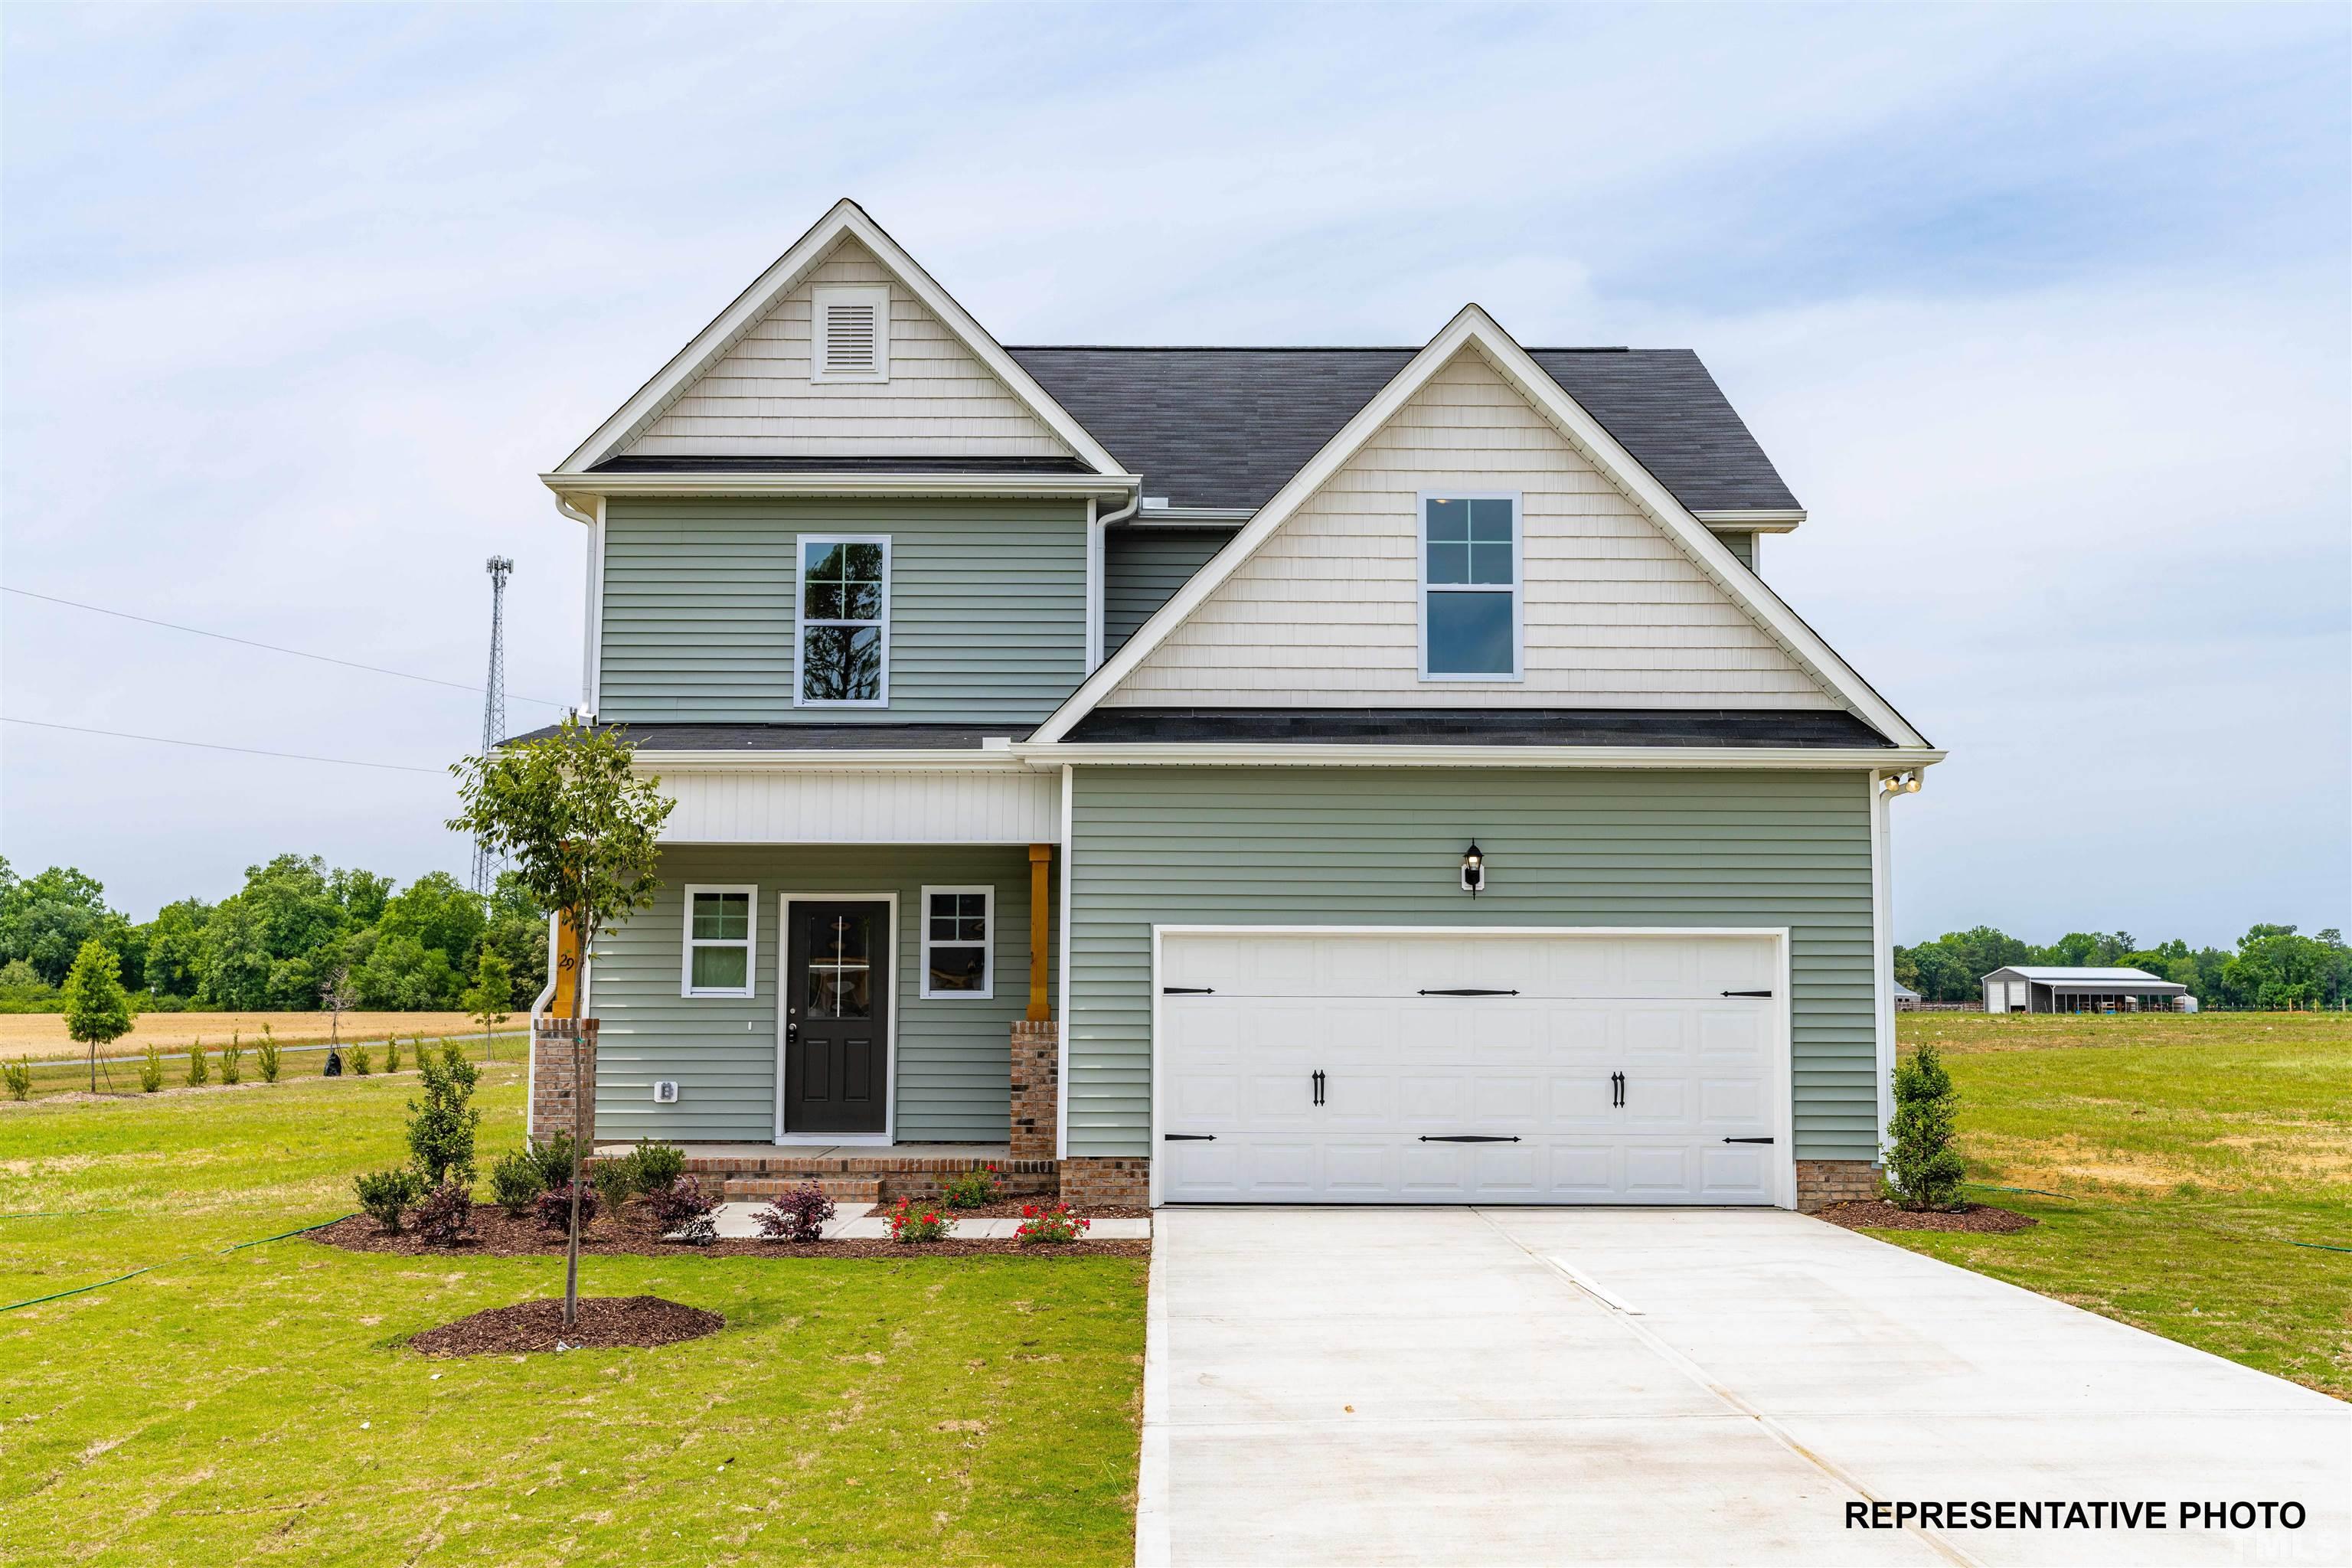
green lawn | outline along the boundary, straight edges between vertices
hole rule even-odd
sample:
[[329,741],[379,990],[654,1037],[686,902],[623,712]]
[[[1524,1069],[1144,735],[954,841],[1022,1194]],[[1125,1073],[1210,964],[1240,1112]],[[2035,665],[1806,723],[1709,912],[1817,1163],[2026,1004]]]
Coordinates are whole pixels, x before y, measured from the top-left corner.
[[2067,1197],[1973,1190],[1968,1195],[2015,1208],[2042,1221],[2039,1228],[2006,1236],[1875,1232],[1883,1237],[2343,1397],[2352,1398],[2352,1253],[2287,1245],[2291,1241],[2352,1248],[2352,1017],[2303,1014],[2047,1017],[1917,1013],[1900,1019],[1906,1050],[1931,1039],[1943,1050],[1962,1098],[1959,1126],[1973,1180],[1992,1185],[2043,1189]]
[[[584,1259],[590,1294],[654,1293],[726,1314],[723,1334],[656,1351],[430,1362],[403,1348],[404,1336],[483,1308],[561,1290],[561,1259],[428,1260],[344,1252],[295,1238],[226,1253],[215,1249],[349,1213],[349,1173],[395,1162],[413,1074],[88,1103],[53,1101],[0,1111],[0,1212],[123,1210],[0,1221],[0,1305],[159,1263],[136,1279],[0,1316],[0,1562],[337,1563],[1125,1563],[1130,1557],[1146,1266],[1135,1258],[843,1261],[684,1258]],[[485,1150],[520,1138],[520,1073],[503,1065],[484,1071]]]

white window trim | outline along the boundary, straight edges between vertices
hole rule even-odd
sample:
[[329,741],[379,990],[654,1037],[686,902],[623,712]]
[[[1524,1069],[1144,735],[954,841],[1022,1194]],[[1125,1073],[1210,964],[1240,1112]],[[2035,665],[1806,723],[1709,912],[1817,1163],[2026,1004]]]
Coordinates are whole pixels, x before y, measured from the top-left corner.
[[[754,884],[687,884],[684,889],[685,900],[682,926],[681,996],[750,998],[756,995],[758,886]],[[743,939],[697,939],[694,934],[694,901],[699,894],[742,894],[747,900],[747,931]],[[696,987],[692,981],[692,961],[697,947],[730,947],[741,946],[746,953],[746,984],[740,987]]]
[[[1415,500],[1416,578],[1416,607],[1419,681],[1435,683],[1503,683],[1525,680],[1524,633],[1526,582],[1524,561],[1525,519],[1521,492],[1454,489],[1419,491]],[[1433,673],[1430,670],[1427,611],[1432,585],[1428,580],[1427,505],[1432,500],[1506,500],[1511,503],[1513,524],[1512,552],[1512,668],[1509,673]],[[1498,591],[1496,584],[1438,584],[1434,591]]]
[[[811,381],[817,383],[887,383],[889,378],[890,354],[890,290],[887,285],[814,285],[811,293]],[[876,367],[868,371],[832,371],[827,368],[829,328],[828,306],[832,304],[865,304],[874,308]]]
[[[994,954],[997,934],[993,885],[925,885],[920,889],[920,937],[919,944],[919,995],[923,1000],[990,1000],[993,999]],[[983,972],[980,989],[972,991],[937,991],[931,990],[929,955],[934,945],[964,946],[971,944],[957,939],[935,944],[930,931],[930,900],[933,894],[981,894],[984,899]]]
[[[814,708],[887,708],[889,700],[892,559],[890,536],[815,533],[795,535],[793,588],[795,605],[793,671],[793,706]],[[805,562],[808,545],[875,544],[882,551],[881,599],[878,622],[879,631],[880,681],[877,697],[869,700],[811,700],[804,696],[803,669],[806,623]],[[863,624],[823,622],[819,624]]]

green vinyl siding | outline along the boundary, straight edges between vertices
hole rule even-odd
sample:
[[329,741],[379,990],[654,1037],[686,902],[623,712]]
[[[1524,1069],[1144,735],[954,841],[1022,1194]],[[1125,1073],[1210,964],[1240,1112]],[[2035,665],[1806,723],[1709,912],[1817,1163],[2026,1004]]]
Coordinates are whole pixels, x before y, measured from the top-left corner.
[[[1076,770],[1070,863],[1074,908],[1066,1095],[1069,1154],[1129,1157],[1150,1153],[1150,930],[1154,923],[1789,927],[1792,931],[1794,1100],[1797,1159],[1873,1159],[1876,1116],[1869,792],[1864,772],[1641,771],[1083,766]],[[1488,889],[1474,900],[1457,887],[1461,850],[1475,837],[1487,856]]]
[[1755,533],[1748,531],[1719,532],[1715,535],[1742,563],[1753,571],[1756,565]]
[[1233,529],[1181,529],[1154,526],[1108,529],[1105,542],[1104,619],[1104,658],[1115,655],[1139,626],[1194,575],[1234,535]]
[[[597,1125],[601,1138],[765,1142],[773,1136],[781,893],[898,894],[893,1000],[898,1010],[895,1095],[899,1142],[1003,1142],[1009,1134],[1009,1027],[1026,1012],[1030,868],[1025,847],[674,847],[663,852],[656,905],[599,938],[592,960],[590,1005],[601,1023],[597,1071]],[[922,999],[919,994],[920,889],[924,886],[992,886],[995,890],[992,997]],[[749,998],[680,995],[686,886],[756,883],[755,994]],[[655,1105],[651,1085],[663,1078],[680,1084],[677,1104]]]
[[[1087,527],[1083,502],[1034,500],[667,499],[612,499],[606,506],[599,717],[611,721],[789,722],[1039,722],[1085,676]],[[797,536],[884,535],[891,540],[887,707],[795,706],[793,686]]]

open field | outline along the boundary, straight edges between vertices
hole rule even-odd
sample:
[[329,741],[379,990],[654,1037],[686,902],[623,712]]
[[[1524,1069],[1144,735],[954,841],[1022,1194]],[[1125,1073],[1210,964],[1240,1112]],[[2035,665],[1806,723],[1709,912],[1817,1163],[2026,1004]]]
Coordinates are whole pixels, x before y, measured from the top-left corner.
[[[561,1258],[424,1258],[350,1253],[296,1239],[215,1251],[350,1212],[349,1173],[400,1158],[402,1106],[415,1081],[377,1077],[120,1100],[37,1103],[0,1117],[0,1305],[160,1263],[137,1279],[0,1316],[0,1560],[14,1564],[100,1562],[366,1563],[442,1562],[1124,1563],[1130,1555],[1146,1264],[1136,1258],[830,1260],[591,1257],[583,1265],[588,1294],[654,1293],[726,1315],[724,1333],[665,1349],[433,1362],[404,1348],[404,1336],[488,1306],[561,1291]],[[520,1069],[500,1063],[483,1072],[484,1152],[520,1140]]]
[[2067,1017],[1952,1014],[1901,1016],[1898,1032],[1906,1049],[1931,1039],[1943,1050],[1962,1098],[1958,1122],[1973,1180],[1991,1186],[2042,1188],[2036,1194],[1972,1189],[1969,1195],[2034,1215],[2040,1227],[2007,1236],[1907,1232],[1873,1234],[2344,1397],[2352,1398],[2352,1016],[2274,1013]]
[[[237,1032],[249,1047],[266,1023],[281,1044],[320,1043],[330,1039],[330,1016],[323,1013],[157,1012],[139,1015],[131,1032],[106,1048],[106,1055],[137,1056],[151,1044],[166,1052],[183,1051],[198,1039],[216,1048]],[[480,1032],[480,1026],[460,1012],[352,1012],[342,1015],[340,1036],[343,1040],[381,1039],[391,1034],[435,1037]],[[0,1059],[81,1055],[86,1048],[69,1039],[62,1014],[0,1014]]]

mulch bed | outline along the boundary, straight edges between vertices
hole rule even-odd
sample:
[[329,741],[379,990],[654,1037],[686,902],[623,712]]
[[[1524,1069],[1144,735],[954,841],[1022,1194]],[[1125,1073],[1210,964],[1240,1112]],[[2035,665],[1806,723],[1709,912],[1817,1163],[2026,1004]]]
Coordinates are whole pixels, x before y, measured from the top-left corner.
[[1831,1205],[1819,1212],[1817,1217],[1850,1229],[1870,1228],[1979,1233],[2012,1233],[2034,1226],[2041,1222],[2030,1216],[1992,1205],[1969,1203],[1954,1211],[1908,1211],[1883,1200],[1852,1200]]
[[[656,1223],[633,1203],[618,1220],[604,1215],[583,1228],[583,1254],[600,1255],[903,1258],[926,1256],[960,1257],[988,1255],[1150,1257],[1152,1244],[1148,1239],[1087,1241],[1071,1244],[1024,1246],[1012,1239],[950,1239],[937,1243],[900,1245],[886,1238],[797,1244],[751,1239],[721,1239],[701,1248],[664,1240]],[[563,1233],[545,1231],[534,1218],[512,1220],[494,1205],[476,1205],[472,1238],[453,1247],[427,1244],[412,1228],[386,1236],[367,1215],[352,1215],[310,1234],[308,1238],[353,1251],[443,1258],[466,1256],[562,1256],[566,1248]],[[1112,1214],[1107,1208],[1087,1215]]]
[[562,1349],[657,1347],[717,1333],[726,1325],[722,1315],[648,1296],[580,1299],[576,1320],[570,1331],[563,1328],[562,1300],[540,1300],[485,1310],[412,1337],[409,1344],[420,1352],[436,1356],[553,1352]]

